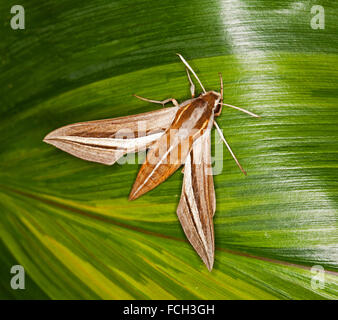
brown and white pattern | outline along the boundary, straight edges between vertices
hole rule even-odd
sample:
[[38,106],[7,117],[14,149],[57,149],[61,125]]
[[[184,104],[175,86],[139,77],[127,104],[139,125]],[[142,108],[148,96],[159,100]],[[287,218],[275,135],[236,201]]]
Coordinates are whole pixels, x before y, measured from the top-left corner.
[[[214,91],[206,91],[195,73],[183,57],[179,55],[187,70],[192,98],[180,104],[174,99],[167,99],[163,101],[151,100],[136,96],[142,100],[160,104],[164,104],[171,101],[175,106],[137,115],[73,124],[54,130],[45,137],[44,141],[79,158],[112,166],[123,155],[148,149],[146,160],[140,169],[129,196],[129,200],[134,200],[159,185],[174,173],[180,166],[184,165],[184,176],[181,197],[177,211],[178,217],[186,236],[209,270],[213,269],[214,255],[214,238],[213,217],[216,207],[215,195],[211,165],[210,134],[213,124],[241,170],[245,173],[225,139],[214,118],[221,114],[223,103],[223,84],[221,74],[221,94]],[[195,87],[191,80],[188,69],[191,71],[203,89],[203,93],[195,99]],[[256,117],[259,117],[243,109],[227,105]]]

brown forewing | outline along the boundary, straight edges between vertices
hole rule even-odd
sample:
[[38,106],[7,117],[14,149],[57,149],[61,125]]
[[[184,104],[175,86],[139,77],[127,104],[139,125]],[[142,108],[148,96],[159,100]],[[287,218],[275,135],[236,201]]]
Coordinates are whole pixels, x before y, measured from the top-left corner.
[[197,140],[196,140],[190,153],[186,160],[184,171],[184,176],[181,197],[177,210],[177,214],[183,229],[188,239],[207,267],[211,271],[214,260],[214,236],[213,217],[216,207],[216,203],[211,164],[210,135],[210,130],[208,130]]
[[95,162],[111,165],[126,153],[140,151],[145,149],[159,137],[171,124],[179,107],[172,107],[170,108],[165,108],[145,113],[117,118],[77,123],[65,126],[55,130],[50,133],[44,138],[44,142],[51,144],[60,149],[82,159]]
[[212,109],[203,98],[196,98],[189,103],[178,110],[172,123],[165,133],[150,148],[147,154],[146,161],[141,167],[129,196],[129,200],[134,200],[157,186],[164,181],[178,169],[184,162],[191,149],[193,142],[201,136],[201,132],[207,127],[213,114]]

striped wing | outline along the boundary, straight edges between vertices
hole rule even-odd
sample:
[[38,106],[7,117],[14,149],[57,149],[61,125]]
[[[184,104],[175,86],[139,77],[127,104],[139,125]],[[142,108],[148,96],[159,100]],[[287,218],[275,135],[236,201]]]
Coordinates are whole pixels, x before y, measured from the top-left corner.
[[126,153],[142,151],[149,147],[155,141],[160,138],[172,122],[179,107],[170,107],[136,115],[117,118],[85,122],[68,125],[55,130],[50,133],[44,138],[44,142],[48,143],[79,158],[108,165],[112,165],[121,157]]
[[194,142],[193,147],[185,162],[184,175],[181,198],[177,210],[177,214],[183,229],[188,239],[207,267],[211,271],[214,260],[214,236],[213,217],[216,207],[216,203],[211,164],[210,135],[210,130],[207,130],[201,137]]
[[129,200],[133,200],[153,189],[173,174],[185,161],[191,149],[193,144],[213,122],[213,116],[212,109],[208,107],[208,102],[200,98],[195,98],[192,102],[181,107],[176,114],[172,123],[168,129],[149,149],[146,160],[140,169],[129,196]]

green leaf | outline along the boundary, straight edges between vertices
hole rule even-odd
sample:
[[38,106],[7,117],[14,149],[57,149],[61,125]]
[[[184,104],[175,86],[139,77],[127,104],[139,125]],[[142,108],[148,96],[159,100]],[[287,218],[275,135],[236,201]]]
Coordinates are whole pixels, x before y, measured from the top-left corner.
[[[12,30],[10,26],[12,1],[2,1],[0,5],[0,89],[0,193],[1,269],[0,298],[103,299],[338,299],[338,183],[338,90],[338,6],[336,2],[316,1],[293,2],[216,0],[179,2],[171,0],[157,1],[47,1],[25,0],[26,30]],[[129,115],[154,110],[160,107],[132,98],[133,93],[155,99],[173,97],[182,102],[190,97],[184,67],[175,52],[181,53],[190,63],[208,90],[219,90],[218,71],[223,73],[226,103],[239,106],[261,115],[259,120],[225,107],[217,121],[248,175],[244,178],[225,148],[217,163],[223,165],[222,173],[214,177],[217,200],[215,219],[215,263],[213,271],[209,272],[186,239],[176,216],[176,209],[180,195],[182,176],[180,170],[157,188],[133,202],[126,200],[140,165],[130,164],[107,166],[83,161],[42,142],[43,137],[52,130],[70,123]],[[12,290],[10,286],[10,266],[20,263],[26,270],[26,290]],[[311,6],[323,5],[325,12],[325,29],[311,29]],[[323,267],[325,271],[323,287],[318,287],[317,273]],[[213,147],[220,141],[215,136]]]

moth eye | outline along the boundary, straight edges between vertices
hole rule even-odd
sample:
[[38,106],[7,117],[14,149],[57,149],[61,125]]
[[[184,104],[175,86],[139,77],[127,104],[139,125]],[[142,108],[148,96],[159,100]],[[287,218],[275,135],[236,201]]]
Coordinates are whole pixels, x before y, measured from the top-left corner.
[[218,102],[216,106],[215,104],[214,113],[214,114],[218,114],[221,108],[221,104],[219,103]]

